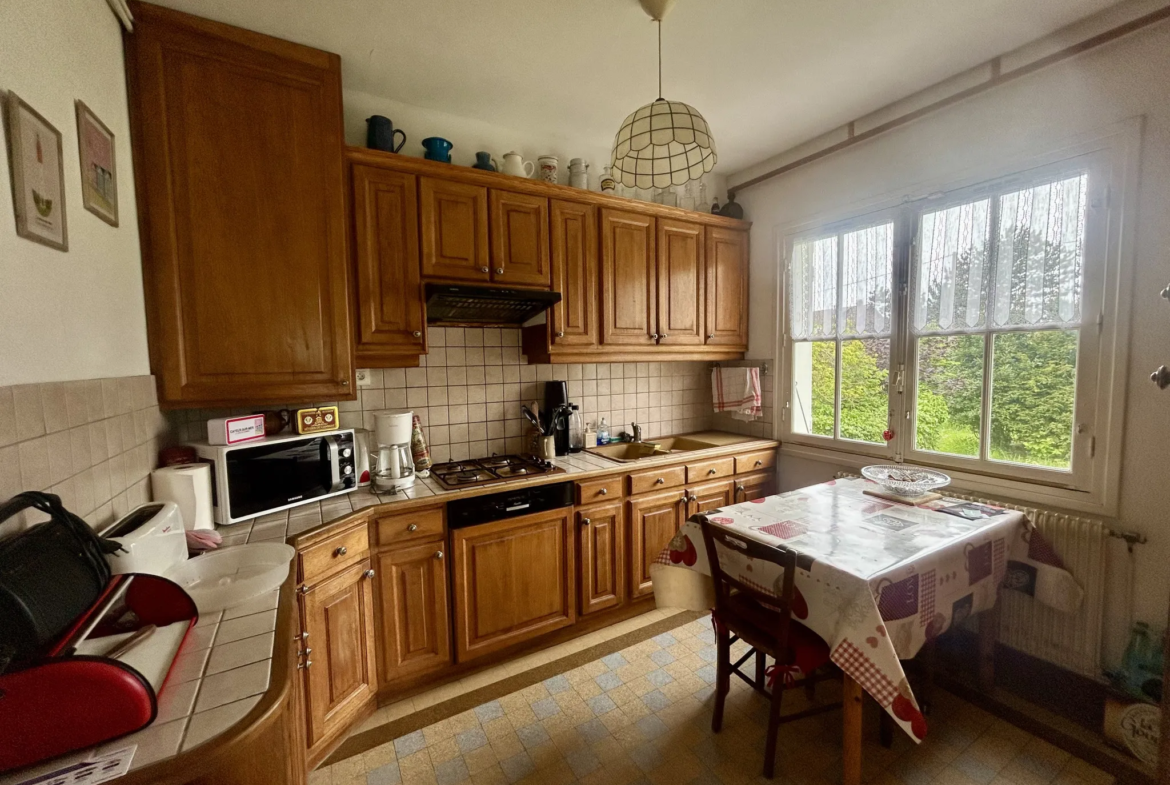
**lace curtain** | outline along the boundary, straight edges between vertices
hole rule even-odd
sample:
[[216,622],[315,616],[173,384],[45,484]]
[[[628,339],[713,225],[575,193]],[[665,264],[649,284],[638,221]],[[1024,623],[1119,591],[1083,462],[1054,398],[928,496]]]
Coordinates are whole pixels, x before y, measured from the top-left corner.
[[891,302],[893,247],[893,223],[879,225],[825,238],[801,240],[794,244],[790,272],[790,330],[793,340],[813,340],[825,338],[851,338],[888,336],[891,328]]

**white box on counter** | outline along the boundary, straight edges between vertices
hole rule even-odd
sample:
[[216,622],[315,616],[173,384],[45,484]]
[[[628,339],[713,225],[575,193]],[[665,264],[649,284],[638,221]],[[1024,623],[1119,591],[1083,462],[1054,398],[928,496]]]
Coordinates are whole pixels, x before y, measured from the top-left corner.
[[264,416],[260,414],[233,417],[212,419],[207,422],[207,438],[210,445],[232,445],[265,438]]

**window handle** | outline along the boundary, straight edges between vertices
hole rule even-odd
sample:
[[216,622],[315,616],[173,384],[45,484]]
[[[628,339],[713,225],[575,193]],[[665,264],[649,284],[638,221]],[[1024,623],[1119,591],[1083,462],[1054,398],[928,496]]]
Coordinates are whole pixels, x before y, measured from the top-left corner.
[[1164,299],[1170,301],[1170,285],[1168,285],[1161,291],[1160,296]]
[[1166,365],[1162,365],[1154,372],[1150,376],[1151,381],[1155,383],[1160,389],[1164,390],[1170,386],[1170,369]]

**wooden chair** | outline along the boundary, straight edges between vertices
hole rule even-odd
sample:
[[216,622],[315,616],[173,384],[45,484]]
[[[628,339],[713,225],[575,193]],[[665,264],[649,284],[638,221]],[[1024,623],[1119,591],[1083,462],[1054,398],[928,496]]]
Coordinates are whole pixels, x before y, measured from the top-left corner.
[[[771,675],[770,709],[763,770],[764,777],[773,778],[778,730],[781,724],[839,708],[839,703],[817,706],[781,718],[782,695],[786,689],[803,686],[810,690],[815,683],[831,676],[819,672],[829,661],[829,649],[825,641],[792,617],[797,559],[796,551],[736,536],[734,531],[710,522],[705,516],[697,516],[703,535],[715,589],[715,606],[712,615],[716,631],[717,655],[716,695],[712,726],[714,733],[721,730],[726,697],[730,689],[730,676],[734,673],[759,692],[768,697],[767,680]],[[778,596],[757,585],[744,583],[721,569],[721,561],[733,553],[783,568],[782,588]],[[731,661],[731,645],[739,640],[745,641],[751,648],[736,663]],[[750,678],[739,668],[754,655],[756,659],[755,678]],[[773,657],[777,664],[771,668],[765,669],[765,655]],[[793,677],[794,666],[800,670],[801,679]]]

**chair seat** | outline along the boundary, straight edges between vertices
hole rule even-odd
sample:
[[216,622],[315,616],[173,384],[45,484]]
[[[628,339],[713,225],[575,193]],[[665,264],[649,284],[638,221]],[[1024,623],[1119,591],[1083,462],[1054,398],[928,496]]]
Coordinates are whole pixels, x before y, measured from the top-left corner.
[[781,616],[779,612],[769,608],[741,593],[730,594],[726,609],[712,612],[718,622],[723,624],[755,648],[764,650],[778,660],[796,665],[804,676],[811,674],[830,660],[830,652],[828,644],[812,630],[794,619],[790,621],[788,640],[785,653],[780,651],[776,635],[781,623]]

